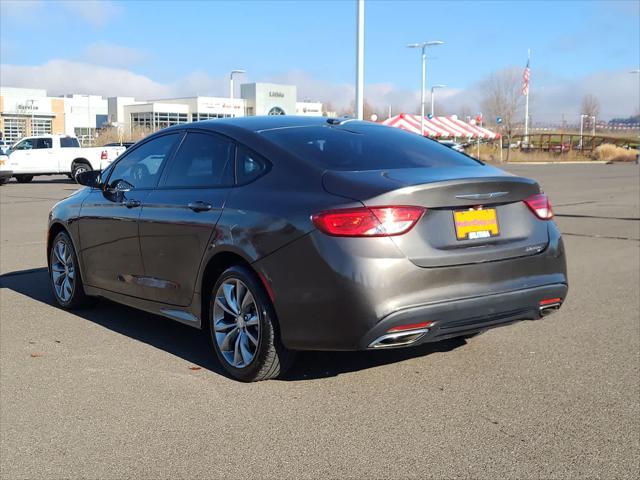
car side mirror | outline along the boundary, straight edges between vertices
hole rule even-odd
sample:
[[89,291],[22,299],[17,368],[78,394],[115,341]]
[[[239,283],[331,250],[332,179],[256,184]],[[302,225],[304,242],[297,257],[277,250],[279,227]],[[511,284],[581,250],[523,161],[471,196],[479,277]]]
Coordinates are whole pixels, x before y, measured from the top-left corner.
[[102,186],[101,179],[101,172],[98,170],[89,170],[78,173],[75,178],[79,184],[93,188],[99,188]]

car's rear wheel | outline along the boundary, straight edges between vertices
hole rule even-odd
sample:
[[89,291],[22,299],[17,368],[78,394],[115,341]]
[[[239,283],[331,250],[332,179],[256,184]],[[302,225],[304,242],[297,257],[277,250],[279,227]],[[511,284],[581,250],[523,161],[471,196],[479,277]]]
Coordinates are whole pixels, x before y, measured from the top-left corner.
[[88,306],[92,303],[93,299],[85,294],[81,274],[78,263],[76,253],[69,235],[63,231],[58,233],[53,241],[49,252],[50,278],[52,290],[55,298],[58,305],[66,309],[74,309]]
[[281,376],[292,363],[294,354],[282,345],[278,333],[275,313],[269,298],[260,282],[250,270],[241,266],[235,266],[226,270],[220,277],[211,291],[209,307],[209,327],[212,341],[216,354],[226,371],[235,378],[248,382],[264,380]]
[[15,177],[18,183],[27,183],[32,181],[34,177],[33,175],[16,175]]

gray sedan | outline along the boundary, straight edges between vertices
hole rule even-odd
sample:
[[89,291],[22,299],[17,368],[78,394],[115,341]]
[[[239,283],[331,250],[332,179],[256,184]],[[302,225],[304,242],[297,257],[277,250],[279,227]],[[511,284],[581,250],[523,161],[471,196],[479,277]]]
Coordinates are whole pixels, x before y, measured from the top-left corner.
[[352,120],[279,116],[215,120],[175,126],[156,133],[131,147],[103,172],[84,172],[77,179],[86,187],[54,206],[50,213],[47,252],[52,291],[60,307],[72,309],[93,305],[100,296],[209,331],[212,348],[229,375],[246,382],[282,376],[293,360],[295,351],[315,349],[350,350],[401,348],[458,336],[467,336],[521,320],[536,320],[560,308],[568,290],[563,242],[554,221],[550,202],[535,181],[511,175],[427,139],[389,127]]

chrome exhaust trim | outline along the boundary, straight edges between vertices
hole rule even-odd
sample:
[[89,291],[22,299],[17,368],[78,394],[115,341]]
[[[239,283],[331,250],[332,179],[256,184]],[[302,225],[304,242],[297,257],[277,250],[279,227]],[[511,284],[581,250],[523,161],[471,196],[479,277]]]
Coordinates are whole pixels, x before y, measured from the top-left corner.
[[559,302],[557,303],[550,304],[548,305],[540,306],[539,309],[540,316],[543,317],[555,312],[555,311],[559,310],[561,304]]
[[424,336],[430,329],[424,328],[423,329],[419,329],[396,332],[383,335],[374,340],[368,347],[372,349],[388,348],[399,347],[409,345],[414,343]]

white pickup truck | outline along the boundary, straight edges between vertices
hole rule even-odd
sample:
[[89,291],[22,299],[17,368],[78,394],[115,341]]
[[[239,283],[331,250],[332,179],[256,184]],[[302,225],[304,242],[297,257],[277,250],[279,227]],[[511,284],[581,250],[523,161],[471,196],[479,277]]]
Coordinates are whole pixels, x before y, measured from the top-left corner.
[[81,148],[78,139],[72,136],[54,135],[45,135],[23,138],[7,151],[9,159],[7,169],[11,170],[18,182],[24,183],[29,182],[37,175],[66,174],[73,179],[80,172],[90,170],[102,170],[127,149],[122,146],[98,147]]

